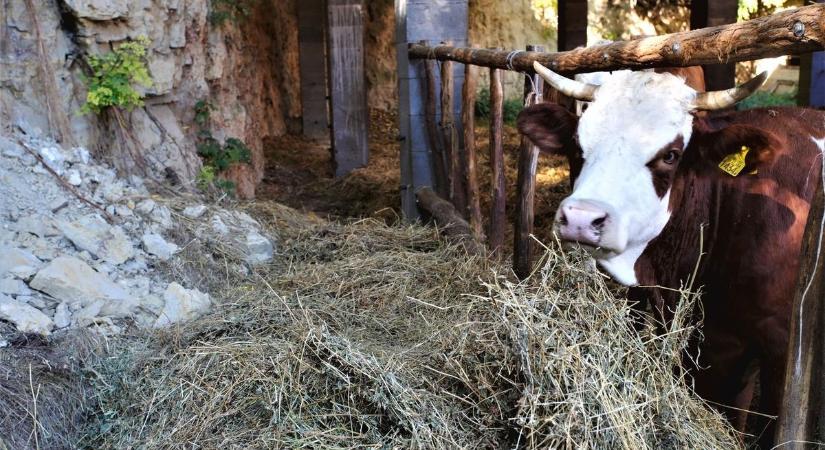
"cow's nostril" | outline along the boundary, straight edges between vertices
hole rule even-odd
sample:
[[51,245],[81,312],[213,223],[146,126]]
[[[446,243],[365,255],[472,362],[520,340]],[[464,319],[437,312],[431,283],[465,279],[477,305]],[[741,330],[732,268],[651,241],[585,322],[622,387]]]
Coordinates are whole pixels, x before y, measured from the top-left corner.
[[563,211],[562,211],[558,220],[559,224],[563,226],[566,226],[568,223],[568,221],[566,216]]
[[601,228],[604,224],[606,220],[607,216],[608,215],[606,215],[599,218],[595,219],[591,222],[591,225],[596,228]]

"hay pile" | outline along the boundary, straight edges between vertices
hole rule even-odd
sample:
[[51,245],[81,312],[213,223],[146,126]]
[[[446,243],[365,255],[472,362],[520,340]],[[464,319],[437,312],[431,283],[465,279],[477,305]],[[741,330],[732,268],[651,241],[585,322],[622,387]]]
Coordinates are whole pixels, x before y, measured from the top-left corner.
[[[676,322],[668,334],[656,338],[649,329],[638,333],[629,325],[629,305],[614,296],[600,276],[585,269],[578,256],[550,250],[541,271],[528,281],[517,285],[503,275],[504,269],[481,259],[474,259],[437,239],[432,230],[420,227],[394,228],[369,220],[344,225],[304,219],[283,207],[272,207],[255,211],[280,238],[280,260],[252,282],[230,285],[223,294],[224,304],[211,315],[185,328],[134,341],[95,367],[98,408],[82,444],[85,448],[402,448],[559,447],[570,448],[686,448],[727,449],[739,446],[734,435],[719,415],[711,411],[688,390],[672,369],[690,329]],[[684,317],[693,298],[688,297],[679,317]]]

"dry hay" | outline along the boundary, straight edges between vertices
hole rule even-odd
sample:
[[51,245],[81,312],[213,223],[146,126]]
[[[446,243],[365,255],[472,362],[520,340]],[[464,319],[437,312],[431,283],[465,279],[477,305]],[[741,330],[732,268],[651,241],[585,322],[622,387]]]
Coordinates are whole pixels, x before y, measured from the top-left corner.
[[395,228],[370,220],[341,224],[303,220],[284,207],[258,207],[255,216],[267,219],[280,238],[279,260],[249,283],[226,287],[222,305],[211,315],[183,328],[132,341],[97,365],[94,382],[99,406],[82,446],[89,448],[410,448],[683,448],[730,449],[740,444],[723,419],[696,398],[673,368],[691,329],[682,322],[694,299],[687,293],[677,320],[665,335],[655,336],[650,327],[635,331],[629,319],[630,307],[610,290],[602,277],[587,269],[580,256],[550,249],[541,270],[525,283],[510,282],[503,267],[469,256],[440,240],[431,229],[415,226]]
[[37,335],[28,335],[17,332],[12,325],[0,322],[0,335],[7,337],[0,351],[0,450],[72,448],[85,412],[90,406],[87,401],[88,390],[79,373],[84,362],[98,344],[90,334],[79,331],[48,339]]

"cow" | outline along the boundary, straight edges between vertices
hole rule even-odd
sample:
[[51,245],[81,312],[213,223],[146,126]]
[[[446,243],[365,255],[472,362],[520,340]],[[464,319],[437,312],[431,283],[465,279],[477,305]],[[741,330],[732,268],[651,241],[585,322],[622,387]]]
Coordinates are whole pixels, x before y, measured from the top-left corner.
[[[554,231],[563,242],[576,243],[589,251],[601,269],[629,289],[629,298],[647,303],[665,321],[680,297],[672,288],[681,288],[695,271],[694,289],[702,287],[701,305],[704,315],[698,364],[686,361],[698,395],[716,404],[737,430],[744,431],[757,377],[760,387],[759,413],[777,415],[782,394],[793,293],[797,281],[802,238],[825,147],[825,112],[800,108],[773,108],[721,113],[714,117],[700,115],[700,111],[725,110],[754,92],[766,79],[765,73],[738,87],[723,91],[698,93],[673,73],[617,71],[604,78],[601,87],[568,79],[536,63],[535,70],[552,86],[570,97],[592,102],[579,119],[561,106],[546,102],[526,108],[518,118],[518,130],[544,152],[567,156],[574,190],[561,203],[555,215]],[[772,422],[761,437],[762,448],[769,448],[774,434]]]

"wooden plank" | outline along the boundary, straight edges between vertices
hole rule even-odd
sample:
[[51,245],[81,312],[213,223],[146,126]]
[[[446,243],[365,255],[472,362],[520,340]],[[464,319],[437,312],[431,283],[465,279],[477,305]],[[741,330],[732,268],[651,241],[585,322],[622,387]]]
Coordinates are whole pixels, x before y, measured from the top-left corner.
[[326,76],[327,72],[326,63],[325,36],[326,6],[324,0],[303,0],[296,3],[298,18],[300,78],[303,134],[313,138],[329,137],[328,105]]
[[430,58],[454,61],[488,67],[521,71],[531,71],[534,60],[558,72],[571,73],[664,67],[683,67],[697,65],[743,61],[823,50],[825,39],[825,5],[818,4],[802,7],[739,23],[659,36],[655,36],[555,53],[521,52],[511,56],[509,51],[441,46],[430,48],[413,44],[408,50],[409,58]]
[[[514,248],[513,265],[514,273],[521,279],[527,278],[533,270],[534,252],[534,242],[532,236],[534,229],[534,212],[536,173],[539,149],[522,135],[520,146],[518,169],[517,198],[516,213],[514,236]],[[534,74],[525,76],[524,91],[525,107],[541,102],[543,97],[543,78]],[[543,47],[529,45],[527,50],[544,51]]]
[[449,198],[449,184],[447,178],[444,153],[444,144],[436,125],[437,111],[436,86],[437,82],[436,75],[436,62],[428,59],[425,63],[426,96],[425,105],[425,117],[428,136],[430,146],[435,178],[435,190],[441,197]]
[[[691,16],[690,21],[691,29],[698,29],[736,23],[738,16],[738,0],[699,0],[691,2]],[[725,64],[707,64],[703,66],[707,90],[718,90],[732,88],[735,84],[735,64],[730,62]]]
[[587,19],[588,9],[587,0],[558,0],[558,27],[557,34],[558,50],[570,50],[587,45]]
[[474,122],[475,114],[475,102],[478,70],[476,66],[470,65],[465,65],[465,74],[462,92],[462,121],[464,132],[464,150],[466,173],[467,206],[470,225],[476,238],[482,243],[484,238],[480,203],[477,166],[477,156],[475,142]]
[[825,367],[822,350],[825,345],[825,308],[822,303],[825,298],[825,255],[821,255],[824,237],[821,233],[825,211],[825,199],[820,172],[812,179],[817,185],[811,205],[802,247],[800,272],[794,299],[794,307],[792,313],[783,398],[774,441],[784,449],[799,449],[808,448],[803,442],[825,441],[825,420],[822,416],[825,406],[822,389],[825,382]]
[[454,74],[454,64],[450,61],[443,61],[441,69],[442,88],[441,105],[441,127],[445,151],[444,154],[449,183],[449,199],[462,216],[466,217],[465,175],[466,171],[461,153],[460,142],[455,121],[455,103],[453,97],[455,91]]
[[501,254],[504,240],[506,218],[505,211],[506,204],[505,179],[503,155],[503,90],[501,70],[497,69],[490,69],[490,161],[492,177],[492,198],[490,215],[489,240],[489,246],[492,252]]
[[328,48],[329,82],[331,118],[331,142],[334,154],[335,170],[336,176],[344,176],[354,169],[366,166],[368,162],[368,115],[365,78],[363,37],[364,33],[364,16],[362,0],[328,0],[327,22],[329,44]]

